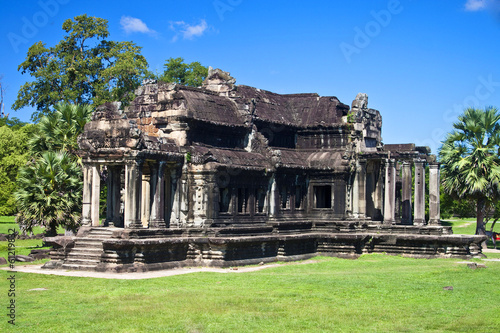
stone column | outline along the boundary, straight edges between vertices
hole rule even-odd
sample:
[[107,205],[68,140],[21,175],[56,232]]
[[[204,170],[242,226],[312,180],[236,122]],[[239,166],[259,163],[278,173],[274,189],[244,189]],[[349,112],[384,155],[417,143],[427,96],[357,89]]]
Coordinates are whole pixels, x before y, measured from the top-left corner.
[[[345,192],[345,196],[346,200],[345,205],[345,209],[346,215],[349,217],[353,217],[352,200],[353,193],[352,195],[352,188],[351,177],[353,176],[350,176],[347,183],[346,182]],[[307,192],[309,196],[309,191],[307,191]]]
[[157,164],[151,165],[151,189],[152,201],[150,219],[150,227],[155,228],[166,228],[165,217],[164,213],[165,211],[165,169],[166,163],[162,161]]
[[395,223],[395,193],[396,183],[395,160],[393,159],[388,159],[385,163],[385,188],[384,211],[384,224],[391,224]]
[[374,207],[376,214],[377,215],[373,217],[378,221],[382,220],[383,213],[382,215],[383,210],[384,194],[383,187],[384,189],[384,171],[382,167],[382,163],[380,163],[377,168],[376,177],[375,176],[376,182],[374,196]]
[[106,221],[106,225],[111,226],[120,226],[120,207],[121,199],[120,201],[121,191],[121,166],[108,166],[107,191],[107,200]]
[[232,187],[230,189],[230,194],[231,198],[229,208],[230,212],[232,216],[236,216],[238,213],[238,188]]
[[402,224],[412,224],[412,167],[410,162],[404,161],[402,168]]
[[91,214],[92,226],[100,226],[99,213],[100,190],[100,182],[99,165],[92,165],[92,183],[91,206]]
[[255,197],[256,191],[254,188],[250,188],[248,189],[249,193],[248,200],[248,205],[247,210],[250,216],[252,217],[255,215],[256,207],[256,202]]
[[415,168],[415,184],[414,189],[415,187],[414,212],[414,224],[425,225],[425,170],[424,166],[425,160],[414,160]]
[[172,225],[179,226],[180,222],[180,204],[181,206],[180,188],[178,180],[178,173],[176,169],[172,169],[170,176],[171,183],[170,198],[172,207],[170,219]]
[[356,163],[356,171],[354,174],[354,179],[352,185],[352,200],[351,205],[352,213],[352,217],[357,218],[359,217],[359,197],[360,199],[359,190],[360,187],[359,184],[358,166]]
[[91,225],[92,219],[91,210],[92,180],[92,167],[87,164],[83,164],[83,183],[82,218],[82,224],[86,226]]
[[220,210],[219,203],[220,198],[219,187],[217,183],[217,178],[216,171],[212,171],[206,175],[206,191],[207,191],[206,195],[207,201],[206,205],[207,209],[206,210],[206,223],[208,226],[212,224],[215,218],[217,218]]
[[189,210],[190,204],[188,194],[193,195],[188,192],[188,172],[187,163],[182,167],[182,172],[179,179],[178,184],[180,192],[179,191],[180,197],[180,219],[179,223],[182,225],[187,223],[189,219],[193,212]]
[[142,191],[141,208],[141,222],[144,228],[148,228],[149,224],[150,217],[151,203],[151,190],[150,186],[151,176],[150,174],[144,174],[143,170],[142,179],[142,186],[141,193]]
[[440,171],[438,163],[433,163],[429,165],[429,224],[434,225],[440,225]]
[[125,201],[125,228],[142,228],[141,217],[141,209],[142,187],[142,167],[143,161],[139,160],[135,160],[126,165],[126,183],[125,190],[126,188]]
[[359,215],[357,216],[360,218],[365,218],[366,216],[366,161],[360,160],[359,162],[358,160],[357,173],[356,178],[358,178],[358,188],[359,186],[358,193],[359,197],[358,202],[359,207],[358,210]]
[[278,186],[274,175],[271,180],[270,199],[270,217],[274,217],[278,216],[280,210],[279,205],[280,205],[280,201],[279,196],[280,198]]
[[190,197],[192,200],[191,212],[192,216],[191,222],[192,221],[194,226],[199,227],[203,226],[207,220],[207,213],[209,205],[208,198],[209,186],[207,182],[207,174],[203,172],[197,171],[193,171],[191,184],[190,185],[189,190],[191,194]]

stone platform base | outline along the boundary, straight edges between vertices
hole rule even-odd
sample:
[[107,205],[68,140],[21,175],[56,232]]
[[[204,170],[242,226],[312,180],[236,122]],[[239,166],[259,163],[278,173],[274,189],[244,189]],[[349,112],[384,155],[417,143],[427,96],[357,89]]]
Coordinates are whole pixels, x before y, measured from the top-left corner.
[[462,258],[466,259],[481,255],[481,243],[485,238],[481,236],[453,235],[449,227],[424,226],[391,226],[371,224],[333,223],[279,223],[272,225],[200,229],[192,228],[164,229],[130,229],[83,227],[74,239],[74,243],[50,252],[52,260],[42,268],[51,268],[81,270],[90,270],[104,272],[141,272],[193,266],[224,267],[258,264],[264,262],[304,260],[319,255],[349,258],[356,258],[363,254],[372,253],[382,253],[421,258]]

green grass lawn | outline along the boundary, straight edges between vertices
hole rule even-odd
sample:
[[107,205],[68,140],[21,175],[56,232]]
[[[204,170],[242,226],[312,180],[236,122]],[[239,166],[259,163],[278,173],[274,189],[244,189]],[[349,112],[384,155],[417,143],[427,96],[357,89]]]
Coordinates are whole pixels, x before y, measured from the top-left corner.
[[[143,280],[116,280],[67,277],[16,272],[16,332],[142,332],[146,331],[157,332],[498,332],[500,327],[499,279],[500,273],[500,261],[483,261],[489,268],[472,270],[457,259],[416,259],[379,255],[364,255],[356,260],[320,257],[313,263],[284,265],[255,272],[233,274],[211,273],[199,273]],[[41,240],[16,240],[16,252],[27,255],[31,249],[41,245]],[[9,272],[0,271],[0,290],[6,313]],[[469,221],[450,221],[455,233],[467,233],[470,229]],[[5,314],[0,324],[0,331],[12,331]],[[0,256],[6,251],[6,242],[0,242]],[[488,258],[500,258],[500,254],[488,253]],[[442,290],[446,286],[453,286],[453,290]],[[0,220],[0,225],[12,222]],[[31,290],[42,287],[48,290]]]
[[[500,262],[486,262],[488,268],[473,270],[453,259],[414,259],[380,255],[365,255],[357,260],[330,258],[316,258],[317,262],[300,265],[284,265],[255,272],[227,274],[217,273],[199,273],[143,280],[116,280],[66,277],[21,273],[16,273],[16,331],[23,332],[226,332],[497,332],[500,325],[499,304],[500,290],[499,286]],[[0,273],[0,291],[5,294],[8,288],[7,271]],[[0,329],[9,327],[4,316]],[[447,286],[452,286],[454,290],[442,290]],[[48,290],[30,290],[43,287]]]
[[[43,243],[43,240],[34,239],[22,240],[16,239],[15,242],[16,250],[16,254],[21,255],[29,255],[32,249],[47,249],[50,247],[42,247]],[[9,229],[14,229],[19,232],[19,228],[15,221],[15,216],[0,216],[0,233],[6,234],[8,235],[12,233]],[[0,257],[8,258],[8,241],[0,241]],[[34,234],[38,234],[43,232],[43,228],[35,227],[34,230]],[[46,260],[39,260],[32,263],[33,264],[38,264],[48,261]],[[8,266],[7,264],[2,266]]]
[[[15,221],[15,217],[13,216],[0,216],[0,233],[9,234],[9,229],[10,229],[14,228],[18,233],[19,231],[19,227],[17,223]],[[34,227],[33,229],[33,233],[36,234],[42,233],[44,232],[44,228],[38,227]],[[59,233],[64,233],[64,228],[60,228],[56,231]]]
[[[451,226],[454,234],[463,234],[474,235],[476,230],[476,218],[471,218],[459,219],[457,218],[455,219],[442,220],[441,222],[443,226]],[[500,223],[496,223],[493,231],[500,233]],[[495,248],[490,238],[487,242],[488,248]],[[489,223],[486,227],[487,230],[490,230],[491,224]],[[497,244],[497,248],[500,249],[500,240]]]

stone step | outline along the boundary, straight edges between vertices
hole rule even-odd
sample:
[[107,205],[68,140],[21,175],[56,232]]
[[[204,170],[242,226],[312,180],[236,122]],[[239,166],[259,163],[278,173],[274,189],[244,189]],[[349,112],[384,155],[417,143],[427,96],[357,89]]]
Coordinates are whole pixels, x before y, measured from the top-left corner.
[[89,264],[65,264],[67,263],[63,264],[61,268],[63,269],[72,270],[77,270],[94,271],[96,266],[97,265]]
[[89,232],[89,235],[102,235],[107,237],[111,237],[113,236],[113,232],[106,231],[100,230],[93,230]]
[[74,252],[84,252],[87,250],[91,251],[92,252],[102,252],[103,250],[102,246],[95,246],[81,245],[77,245],[71,250],[77,250]]
[[64,262],[66,263],[73,264],[80,264],[93,265],[97,265],[100,261],[101,260],[95,259],[72,258],[68,257]]
[[99,260],[102,254],[103,253],[71,253],[71,252],[67,254],[67,258],[71,258],[86,259],[86,258],[94,260]]
[[98,228],[100,229],[94,228],[96,229],[92,229],[91,228],[90,233],[99,233],[111,235],[113,234],[113,230],[105,228]]
[[99,234],[90,234],[86,237],[92,239],[98,239],[100,240],[113,238],[110,236]]
[[99,254],[103,252],[103,250],[102,248],[84,247],[76,247],[72,249],[70,253],[92,253]]
[[96,243],[100,243],[107,238],[90,237],[82,237],[80,238],[76,238],[75,240],[76,242],[81,241],[86,241]]
[[80,251],[74,252],[72,251],[68,253],[68,257],[91,257],[100,258],[101,254],[102,256],[102,251],[99,252],[95,251]]
[[102,241],[104,240],[98,239],[92,239],[87,238],[83,239],[79,239],[75,240],[75,247],[83,247],[81,246],[89,247],[102,248]]

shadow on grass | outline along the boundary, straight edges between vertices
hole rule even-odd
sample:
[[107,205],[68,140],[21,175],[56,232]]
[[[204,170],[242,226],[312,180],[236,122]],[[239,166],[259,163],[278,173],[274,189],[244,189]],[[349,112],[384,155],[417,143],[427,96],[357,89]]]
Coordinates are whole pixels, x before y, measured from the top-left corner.
[[453,225],[453,223],[451,221],[447,220],[441,220],[441,225],[444,226],[448,226],[452,227]]

